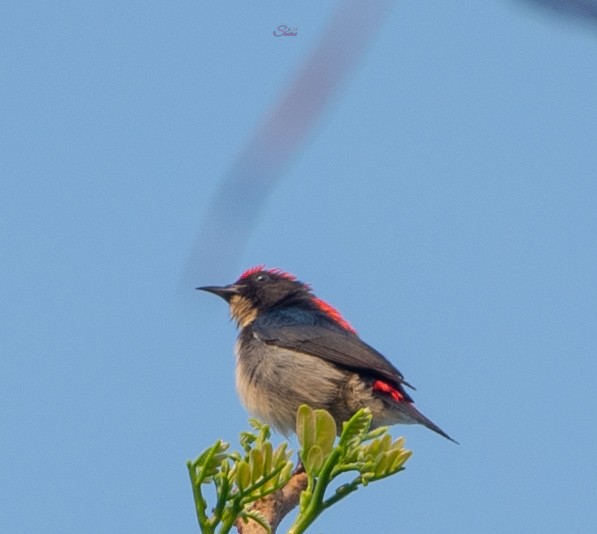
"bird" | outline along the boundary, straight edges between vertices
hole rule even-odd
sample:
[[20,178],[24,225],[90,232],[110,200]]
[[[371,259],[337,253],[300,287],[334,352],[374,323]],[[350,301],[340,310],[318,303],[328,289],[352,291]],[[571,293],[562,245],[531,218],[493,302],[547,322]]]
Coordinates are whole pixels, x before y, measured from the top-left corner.
[[369,408],[372,414],[371,429],[392,424],[421,424],[454,443],[458,443],[417,409],[406,387],[414,389],[388,359],[361,339],[357,332],[338,310],[314,294],[310,285],[300,281],[293,275],[280,269],[259,265],[246,270],[233,284],[221,286],[204,286],[196,288],[216,295],[228,302],[231,317],[237,324],[239,332],[235,347],[236,365],[235,374],[237,390],[242,403],[248,411],[287,437],[294,432],[299,405],[306,404],[315,409],[325,409],[334,417],[338,428],[361,408]]

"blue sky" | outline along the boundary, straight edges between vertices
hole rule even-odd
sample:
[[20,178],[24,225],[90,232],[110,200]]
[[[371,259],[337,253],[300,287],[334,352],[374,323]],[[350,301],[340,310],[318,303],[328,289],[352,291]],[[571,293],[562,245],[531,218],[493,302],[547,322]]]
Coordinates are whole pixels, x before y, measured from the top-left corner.
[[[261,263],[290,270],[343,312],[365,340],[389,357],[415,387],[418,407],[462,444],[457,446],[420,427],[393,427],[392,434],[405,435],[414,455],[403,473],[359,491],[321,517],[313,532],[545,532],[590,532],[597,529],[596,393],[597,299],[597,44],[595,26],[535,8],[532,2],[495,1],[464,4],[437,1],[397,3],[388,11],[367,48],[263,202],[238,254],[223,266],[217,263],[218,249],[194,250],[209,208],[238,157],[326,31],[336,3],[202,3],[90,2],[16,3],[4,7],[0,25],[0,301],[0,428],[0,532],[198,532],[185,463],[220,437],[234,442],[248,419],[234,392],[232,348],[236,334],[223,301],[194,291],[193,286],[229,283],[248,266]],[[297,37],[275,38],[271,32],[282,23],[298,28]],[[242,213],[229,207],[225,215],[235,225],[243,225]]]

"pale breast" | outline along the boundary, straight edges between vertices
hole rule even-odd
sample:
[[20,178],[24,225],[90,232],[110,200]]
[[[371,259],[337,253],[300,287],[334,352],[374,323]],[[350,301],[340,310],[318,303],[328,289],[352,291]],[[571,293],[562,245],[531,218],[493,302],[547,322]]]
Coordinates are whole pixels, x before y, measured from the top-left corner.
[[345,373],[326,361],[316,357],[266,344],[254,337],[243,343],[239,340],[236,346],[236,385],[241,401],[248,411],[285,434],[294,432],[296,413],[300,404],[307,404],[316,408],[332,409],[338,405],[338,396],[347,377]]

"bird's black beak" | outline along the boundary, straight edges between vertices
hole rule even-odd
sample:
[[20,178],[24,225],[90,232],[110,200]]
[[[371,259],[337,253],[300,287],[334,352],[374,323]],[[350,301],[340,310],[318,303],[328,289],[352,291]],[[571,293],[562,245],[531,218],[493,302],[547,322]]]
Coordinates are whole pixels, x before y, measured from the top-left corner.
[[195,289],[206,291],[214,294],[219,296],[228,302],[229,302],[232,296],[240,294],[239,287],[235,285],[228,285],[226,286],[206,286],[198,287]]

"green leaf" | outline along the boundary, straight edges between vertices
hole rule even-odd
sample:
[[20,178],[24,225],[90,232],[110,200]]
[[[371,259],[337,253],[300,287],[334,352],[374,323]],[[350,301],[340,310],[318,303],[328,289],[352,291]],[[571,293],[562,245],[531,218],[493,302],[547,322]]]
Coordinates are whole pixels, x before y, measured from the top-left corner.
[[392,439],[390,435],[391,434],[385,434],[384,436],[379,439],[380,445],[380,450],[386,451],[391,450],[389,449],[393,447]]
[[269,473],[272,469],[273,453],[273,448],[271,442],[267,442],[262,445],[261,450],[263,457],[263,473],[265,474]]
[[252,428],[258,432],[258,433],[262,431],[264,427],[268,427],[266,425],[258,419],[256,418],[250,418],[249,420],[249,424]]
[[336,424],[334,419],[329,412],[321,409],[314,410],[315,437],[315,441],[322,451],[324,457],[327,457],[333,447],[336,438],[337,430]]
[[384,434],[389,430],[389,426],[380,426],[370,431],[364,436],[363,441],[369,441],[374,439]]
[[241,446],[246,453],[251,449],[257,438],[253,433],[247,431],[243,431],[240,435],[240,442]]
[[250,485],[251,481],[251,471],[249,465],[246,461],[242,460],[236,464],[236,474],[235,472],[236,483],[238,487],[241,492]]
[[278,476],[278,483],[279,485],[282,481],[284,484],[291,478],[292,474],[293,466],[292,462],[287,462],[285,466],[283,468]]
[[376,439],[367,445],[364,445],[363,448],[364,457],[369,457],[374,458],[378,456],[382,452],[384,452],[381,439]]
[[213,446],[203,452],[198,458],[191,462],[191,467],[198,483],[207,483],[211,482],[211,478],[217,474],[222,461],[226,460],[228,456],[225,451],[229,448],[229,444],[220,440],[218,440]]
[[228,458],[227,458],[223,460],[222,461],[220,465],[219,474],[223,477],[227,477],[229,473],[230,469],[230,462]]
[[308,451],[315,441],[315,424],[313,410],[307,405],[304,404],[299,407],[297,414],[296,432],[299,443],[303,452]]
[[336,437],[336,424],[334,418],[327,411],[320,409],[314,410],[306,405],[302,405],[297,412],[297,435],[301,448],[300,455],[303,462],[308,473],[315,474],[320,470],[323,464],[333,448]]
[[323,465],[324,459],[323,451],[319,445],[313,445],[309,450],[305,458],[303,458],[303,462],[307,473],[311,474],[316,476]]
[[359,410],[346,422],[344,422],[341,437],[340,435],[339,445],[347,450],[353,449],[359,445],[367,434],[371,423],[372,416],[369,408],[364,408]]
[[381,453],[378,457],[374,463],[374,472],[376,476],[382,476],[386,471],[390,460],[387,453]]
[[392,448],[403,449],[405,442],[406,441],[404,437],[400,437],[392,444]]
[[398,471],[398,470],[403,468],[404,463],[413,455],[412,451],[408,450],[402,450],[398,456],[394,459],[392,466],[392,471]]
[[263,453],[258,449],[252,449],[249,454],[249,464],[251,468],[252,475],[251,479],[254,484],[263,475],[264,461]]
[[272,464],[273,468],[277,466],[282,462],[287,461],[290,456],[291,452],[287,450],[287,443],[281,443],[276,449],[273,455]]

